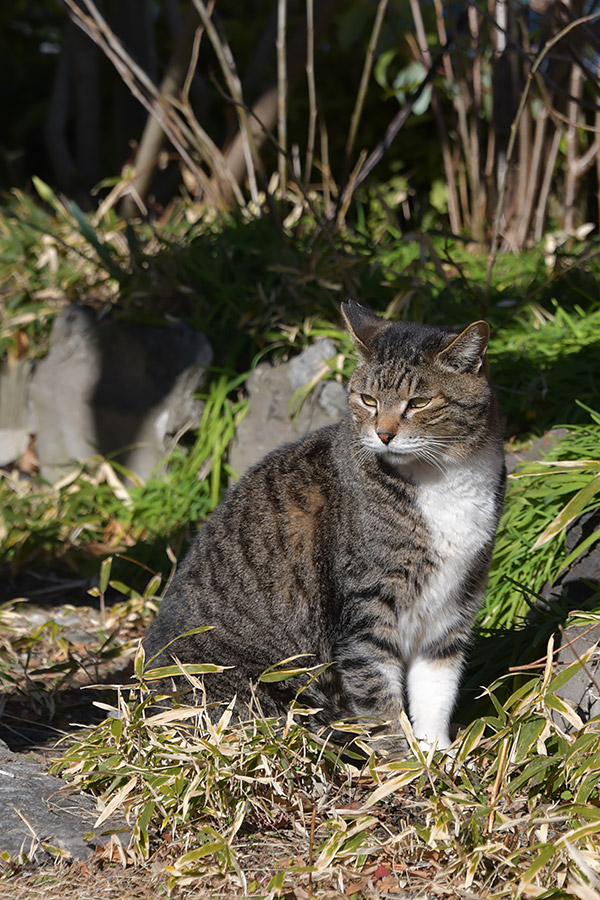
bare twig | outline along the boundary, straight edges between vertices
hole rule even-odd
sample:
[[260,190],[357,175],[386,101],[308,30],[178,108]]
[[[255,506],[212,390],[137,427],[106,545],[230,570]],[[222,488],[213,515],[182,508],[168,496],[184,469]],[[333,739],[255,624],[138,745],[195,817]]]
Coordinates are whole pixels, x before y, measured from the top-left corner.
[[316,132],[317,109],[316,102],[316,91],[314,69],[314,11],[313,0],[306,0],[307,55],[306,60],[306,67],[309,107],[309,116],[304,179],[307,187],[311,177],[313,161]]
[[559,152],[563,129],[559,127],[555,129],[548,154],[545,161],[545,167],[538,197],[534,221],[534,239],[536,242],[541,241],[548,202],[553,179],[554,169]]
[[368,156],[353,182],[345,186],[338,202],[339,207],[347,207],[348,199],[356,189],[367,177],[380,161],[411,114],[415,105],[425,90],[434,79],[437,68],[448,48],[444,47],[440,53],[436,56],[419,87],[407,100],[406,104],[399,110],[390,123],[383,138]]
[[489,295],[492,273],[498,250],[504,210],[509,165],[512,160],[516,139],[523,114],[535,76],[545,58],[556,44],[577,27],[585,23],[600,19],[600,13],[595,13],[571,21],[560,31],[549,40],[539,52],[528,74],[526,82],[521,95],[520,102],[511,127],[510,137],[507,150],[506,165],[499,193],[496,209],[492,238],[487,265],[485,291],[484,295],[487,302]]
[[[449,147],[448,135],[442,112],[432,79],[431,105],[435,118],[441,145],[442,157],[446,179],[448,194],[448,210],[451,228],[454,233],[459,233],[461,228],[460,214],[455,180],[455,171]],[[420,6],[419,0],[409,0],[421,56],[431,72],[432,63]]]
[[231,95],[235,99],[239,122],[239,126],[251,198],[255,205],[257,213],[260,207],[257,188],[255,164],[256,154],[252,132],[249,126],[246,110],[243,100],[241,83],[237,71],[231,50],[226,40],[218,34],[214,23],[208,13],[208,9],[203,0],[193,0],[216,55]]
[[278,155],[278,164],[280,197],[284,196],[286,188],[286,159],[285,154],[287,146],[287,122],[286,118],[287,102],[287,69],[286,46],[286,24],[287,0],[278,0],[277,37],[276,41],[277,57],[277,109],[278,141],[284,152]]
[[333,210],[332,199],[332,195],[337,195],[337,189],[332,177],[329,160],[329,146],[327,130],[324,122],[320,122],[321,174],[323,190],[323,205],[325,217],[329,218]]
[[[205,190],[207,197],[217,209],[222,207],[222,199],[217,195],[206,174],[193,158],[191,150],[193,144],[192,133],[184,120],[178,117],[174,103],[165,104],[154,84],[130,56],[91,0],[83,0],[90,14],[86,14],[75,0],[64,0],[74,20],[102,50],[115,67],[132,93],[139,101],[158,121],[190,171]],[[204,158],[208,165],[214,167],[217,163],[220,152],[215,146],[216,156]],[[211,144],[210,138],[204,134],[207,145]]]
[[[166,137],[165,131],[156,116],[150,115],[145,126],[134,162],[135,176],[131,181],[129,196],[125,197],[122,212],[125,217],[130,217],[135,214],[139,198],[144,201],[149,190],[158,155]],[[199,16],[191,6],[187,12],[183,27],[165,74],[158,90],[160,96],[167,99],[175,97],[186,80],[190,81],[194,71],[190,64],[190,58],[197,59],[199,44],[203,29],[196,28]],[[210,0],[210,14],[214,5],[214,0]],[[187,100],[189,83],[184,93]]]
[[350,127],[345,150],[345,166],[349,167],[358,129],[363,111],[365,98],[372,69],[375,50],[389,0],[378,0],[378,7],[365,57],[360,85],[351,119]]

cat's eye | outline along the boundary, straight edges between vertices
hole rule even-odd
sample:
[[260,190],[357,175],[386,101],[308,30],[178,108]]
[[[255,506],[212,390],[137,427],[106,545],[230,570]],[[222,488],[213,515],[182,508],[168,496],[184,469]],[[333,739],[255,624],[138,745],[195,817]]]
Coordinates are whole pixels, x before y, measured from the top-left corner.
[[413,408],[420,409],[425,407],[431,402],[431,398],[417,397],[410,399],[408,403],[409,408]]
[[372,408],[377,406],[377,400],[370,395],[366,394],[361,394],[361,399],[365,406],[372,407]]

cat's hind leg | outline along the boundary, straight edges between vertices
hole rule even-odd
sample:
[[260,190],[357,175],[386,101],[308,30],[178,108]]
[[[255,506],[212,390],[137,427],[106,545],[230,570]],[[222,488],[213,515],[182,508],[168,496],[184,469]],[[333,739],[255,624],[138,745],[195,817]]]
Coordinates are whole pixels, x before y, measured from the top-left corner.
[[366,632],[348,638],[338,644],[335,655],[347,714],[359,722],[363,722],[372,734],[386,734],[390,737],[378,738],[377,745],[381,750],[402,749],[407,746],[403,740],[400,718],[404,700],[404,666],[393,643],[382,636]]

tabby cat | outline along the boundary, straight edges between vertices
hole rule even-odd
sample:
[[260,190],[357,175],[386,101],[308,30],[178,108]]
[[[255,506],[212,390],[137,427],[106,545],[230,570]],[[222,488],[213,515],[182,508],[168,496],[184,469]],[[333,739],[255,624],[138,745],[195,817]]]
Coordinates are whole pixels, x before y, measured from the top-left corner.
[[[214,662],[233,667],[205,678],[208,701],[229,701],[236,693],[239,709],[250,696],[249,682],[278,661],[299,654],[311,654],[299,664],[331,663],[301,699],[321,708],[320,720],[329,723],[341,717],[377,718],[391,735],[399,731],[399,712],[406,707],[417,737],[445,749],[450,744],[449,725],[474,616],[482,598],[504,491],[505,469],[497,412],[486,360],[489,330],[485,321],[474,322],[459,335],[443,328],[385,321],[355,302],[342,303],[342,312],[361,359],[349,382],[348,417],[270,453],[239,481],[197,536],[177,574],[145,641],[146,658],[159,654],[151,664]],[[258,696],[265,714],[279,714],[294,695],[294,685],[283,682],[258,685]],[[175,638],[201,624],[214,626],[205,633]]]

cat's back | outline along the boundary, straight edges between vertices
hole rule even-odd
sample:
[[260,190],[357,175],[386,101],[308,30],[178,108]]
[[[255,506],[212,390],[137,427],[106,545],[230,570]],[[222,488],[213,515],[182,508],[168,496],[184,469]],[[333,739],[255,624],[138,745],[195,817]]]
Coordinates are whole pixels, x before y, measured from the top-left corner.
[[294,550],[302,534],[315,536],[319,522],[341,498],[344,465],[340,465],[340,448],[345,442],[347,425],[343,422],[321,428],[292,443],[286,444],[272,451],[245,473],[238,483],[231,488],[201,533],[205,543],[212,543],[222,538],[231,546],[236,544],[236,536],[241,546],[248,541],[255,541],[257,549],[267,543],[271,550],[282,551],[287,556]]
[[[217,626],[201,640],[220,663],[235,659],[242,648],[262,647],[261,659],[246,661],[250,670],[259,671],[281,657],[270,644],[287,647],[290,655],[312,649],[326,653],[329,640],[319,601],[335,549],[331,537],[350,524],[345,514],[344,468],[340,449],[346,440],[347,422],[322,428],[271,452],[248,471],[230,491],[195,538],[146,637],[146,654],[153,654],[195,625]],[[196,639],[178,641],[177,648],[182,657],[196,655]]]

